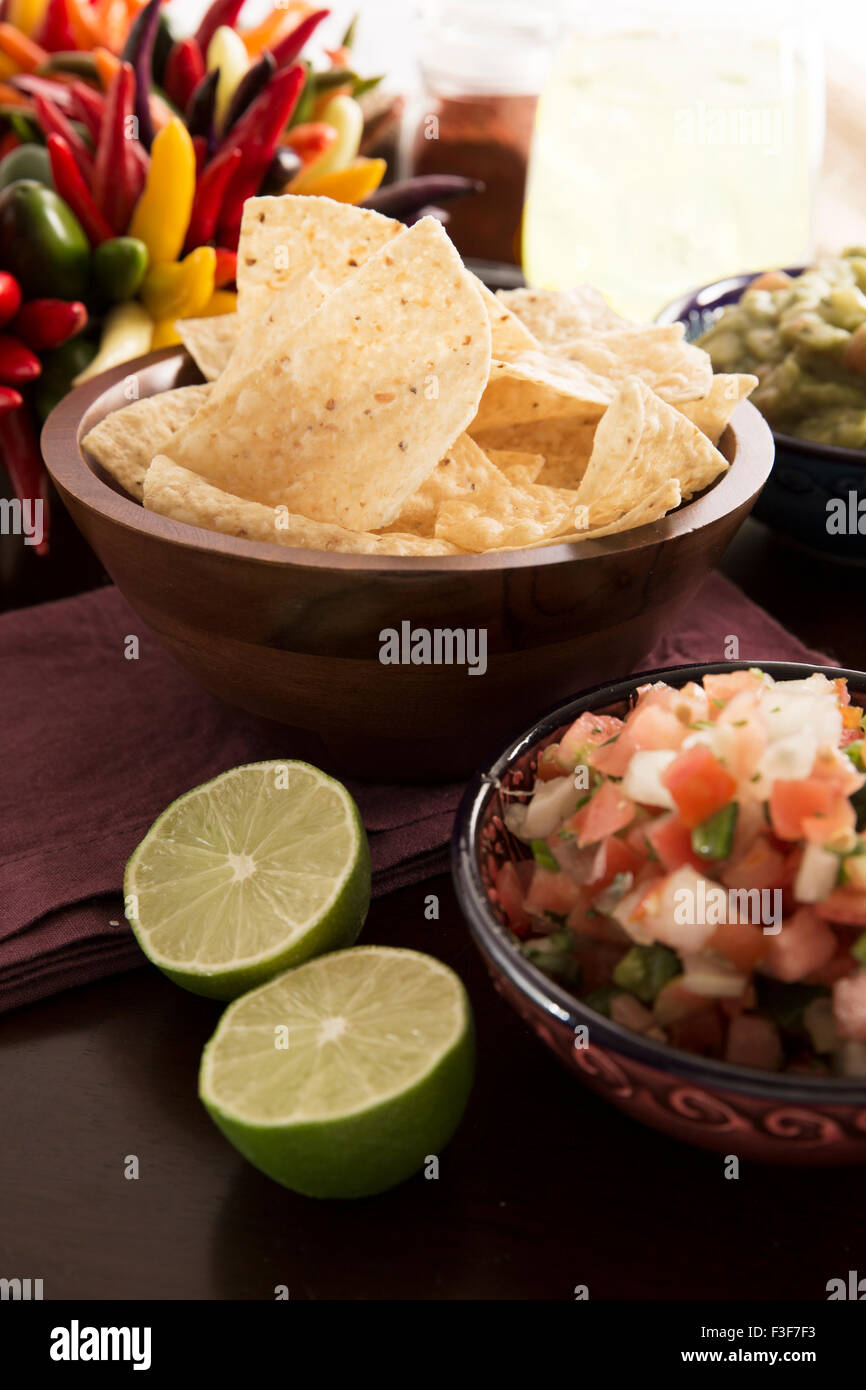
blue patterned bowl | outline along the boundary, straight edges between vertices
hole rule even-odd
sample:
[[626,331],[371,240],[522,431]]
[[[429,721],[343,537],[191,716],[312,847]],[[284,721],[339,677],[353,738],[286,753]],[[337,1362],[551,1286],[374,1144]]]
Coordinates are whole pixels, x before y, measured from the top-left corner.
[[[826,445],[775,432],[776,455],[772,473],[752,513],[770,527],[833,560],[851,564],[866,564],[866,504],[859,519],[861,528],[842,534],[828,532],[828,502],[841,498],[846,516],[857,522],[859,501],[866,503],[866,451]],[[684,322],[689,341],[699,336],[723,307],[735,302],[760,271],[721,279],[669,303],[656,318],[659,323]],[[800,274],[804,267],[787,268],[790,275]]]

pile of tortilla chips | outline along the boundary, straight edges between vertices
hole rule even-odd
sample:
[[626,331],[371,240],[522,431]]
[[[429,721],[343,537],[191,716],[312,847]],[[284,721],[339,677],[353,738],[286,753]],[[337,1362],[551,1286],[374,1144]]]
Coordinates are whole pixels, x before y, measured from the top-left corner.
[[712,483],[729,465],[715,446],[735,406],[758,384],[753,376],[713,376],[709,355],[684,341],[682,325],[639,326],[616,315],[601,295],[587,287],[563,292],[522,289],[494,295],[466,269],[439,222],[426,217],[410,228],[374,212],[316,197],[280,196],[248,200],[238,250],[238,314],[180,322],[177,329],[206,382],[142,399],[106,417],[83,441],[91,456],[145,507],[190,525],[284,546],[381,555],[420,556],[501,550],[598,537],[651,523]]

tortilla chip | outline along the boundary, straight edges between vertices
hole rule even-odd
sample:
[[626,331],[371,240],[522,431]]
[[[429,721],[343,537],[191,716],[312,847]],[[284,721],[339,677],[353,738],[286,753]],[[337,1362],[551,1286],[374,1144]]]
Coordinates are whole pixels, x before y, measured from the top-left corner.
[[464,433],[458,439],[423,484],[405,503],[395,521],[386,530],[393,532],[411,532],[418,536],[431,537],[435,534],[435,524],[441,502],[447,499],[488,487],[503,484],[503,476],[480,448]]
[[457,548],[444,541],[424,539],[416,536],[394,534],[384,537],[317,522],[232,495],[212,486],[196,474],[159,455],[153,459],[144,480],[143,499],[146,508],[179,522],[236,537],[289,547],[374,555],[441,555],[457,553]]
[[482,431],[544,419],[567,417],[577,423],[591,423],[600,419],[616,390],[608,383],[592,383],[579,365],[540,351],[522,353],[509,363],[493,360],[489,380],[469,431],[476,439]]
[[490,321],[492,341],[491,349],[493,358],[508,362],[521,353],[527,351],[537,350],[541,345],[530,331],[502,300],[497,297],[480,279],[473,275],[473,279],[481,292]]
[[473,431],[473,436],[492,459],[498,451],[514,451],[544,456],[544,467],[536,480],[549,485],[569,488],[578,486],[588,464],[598,421],[582,423],[566,417],[550,419],[540,419],[515,425],[497,426],[477,432]]
[[340,285],[382,247],[405,231],[402,224],[379,213],[317,196],[282,195],[250,198],[245,203],[239,243],[237,276],[238,311],[242,318],[261,316],[269,306],[275,293],[302,272],[314,270],[326,292]]
[[680,505],[682,499],[678,481],[670,480],[664,483],[616,520],[606,525],[576,531],[532,543],[532,548],[552,544],[572,543],[576,541],[598,539],[608,535],[620,533],[655,522]]
[[684,326],[679,323],[632,327],[591,337],[580,337],[557,345],[556,353],[577,364],[585,371],[589,381],[601,388],[606,383],[615,390],[629,375],[638,376],[660,396],[671,403],[707,396],[712,383],[712,362],[707,352],[684,341]]
[[82,445],[95,460],[136,500],[141,500],[144,476],[154,453],[163,451],[177,431],[191,419],[211,393],[210,384],[197,384],[172,390],[134,402],[108,415],[83,438]]
[[241,329],[237,313],[210,317],[176,320],[175,328],[184,346],[207,381],[211,382],[218,378],[225,368],[236,344]]
[[534,485],[519,487],[508,483],[503,486],[487,488],[446,501],[440,506],[435,529],[436,536],[471,551],[521,547],[574,529],[576,523],[577,493]]
[[603,295],[591,286],[586,285],[563,291],[526,288],[498,291],[497,296],[525,325],[541,344],[554,345],[590,333],[601,333],[619,329],[629,325],[630,321],[614,312]]
[[677,403],[677,409],[690,420],[716,445],[725,429],[736,406],[752,392],[758,384],[757,376],[741,374],[719,374],[714,377],[708,393],[701,399]]
[[597,427],[592,453],[576,498],[589,509],[590,527],[607,526],[637,506],[642,499],[655,494],[663,483],[677,479],[683,498],[702,489],[728,468],[728,463],[701,432],[678,411],[655,395],[638,376],[629,378]]
[[276,293],[264,313],[256,318],[243,319],[234,349],[221,375],[215,385],[212,399],[216,401],[232,390],[247,372],[256,370],[267,371],[270,363],[282,353],[287,325],[291,325],[296,334],[326,298],[326,292],[314,272],[306,271],[294,277]]
[[483,302],[439,222],[426,217],[382,249],[327,297],[298,334],[295,323],[282,317],[267,361],[250,369],[231,388],[207,404],[173,443],[171,459],[234,495],[361,531],[387,527],[474,417],[490,368],[490,328]]
[[544,455],[521,451],[500,450],[488,452],[488,459],[513,483],[520,486],[536,482],[545,465]]

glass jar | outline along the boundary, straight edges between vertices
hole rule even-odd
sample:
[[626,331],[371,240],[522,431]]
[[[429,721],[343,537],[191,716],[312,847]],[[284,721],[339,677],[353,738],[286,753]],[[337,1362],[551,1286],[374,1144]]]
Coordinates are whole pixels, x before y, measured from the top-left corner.
[[802,263],[810,256],[813,188],[823,145],[823,67],[820,41],[803,0],[731,0],[721,9],[684,0],[602,7],[582,6],[553,66],[539,104],[528,185],[523,244],[525,274],[532,285],[565,289],[586,281],[603,291],[621,313],[647,319],[678,294],[729,274]]
[[430,0],[421,6],[421,65],[422,87],[408,158],[410,174],[456,174],[483,181],[486,190],[449,204],[448,233],[464,257],[520,263],[520,234],[528,159],[538,97],[549,65],[557,6],[545,3],[533,8],[494,0]]

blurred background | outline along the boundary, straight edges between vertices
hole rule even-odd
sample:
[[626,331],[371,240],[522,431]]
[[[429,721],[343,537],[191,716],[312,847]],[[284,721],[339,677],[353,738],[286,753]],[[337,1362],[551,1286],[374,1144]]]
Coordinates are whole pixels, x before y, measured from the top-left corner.
[[[569,0],[360,0],[335,4],[317,39],[323,49],[336,42],[354,13],[359,15],[355,56],[359,72],[386,74],[376,101],[394,100],[395,173],[440,172],[468,174],[486,181],[486,194],[451,205],[449,231],[465,256],[518,263],[532,283],[560,287],[588,281],[601,287],[624,312],[649,319],[674,295],[730,272],[807,261],[812,254],[866,241],[866,187],[861,173],[866,141],[866,8],[844,0],[729,0],[717,13],[684,0],[616,0],[602,7]],[[168,8],[180,27],[194,28],[204,0],[179,0]],[[267,12],[270,0],[247,0],[243,20]]]

